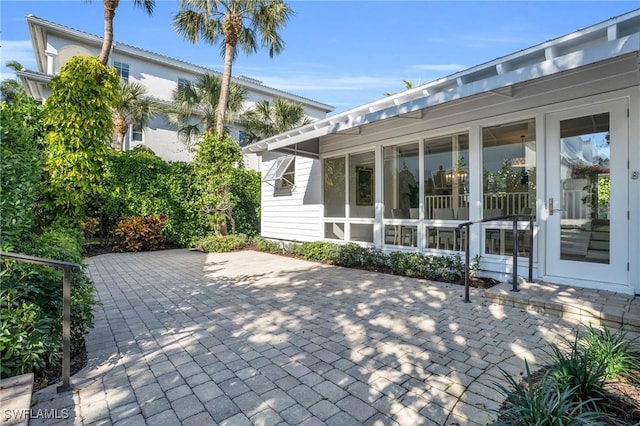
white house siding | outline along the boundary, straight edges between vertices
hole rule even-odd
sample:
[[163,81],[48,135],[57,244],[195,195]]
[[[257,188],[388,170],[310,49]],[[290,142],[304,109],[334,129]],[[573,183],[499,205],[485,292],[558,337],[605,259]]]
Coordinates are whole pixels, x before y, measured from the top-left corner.
[[[295,186],[290,195],[282,195],[276,196],[272,183],[262,182],[261,235],[268,238],[301,241],[316,241],[321,239],[321,202],[319,189],[321,177],[320,162],[313,159],[297,156],[295,167]],[[261,167],[263,176],[267,173],[279,154],[265,153],[262,159]]]

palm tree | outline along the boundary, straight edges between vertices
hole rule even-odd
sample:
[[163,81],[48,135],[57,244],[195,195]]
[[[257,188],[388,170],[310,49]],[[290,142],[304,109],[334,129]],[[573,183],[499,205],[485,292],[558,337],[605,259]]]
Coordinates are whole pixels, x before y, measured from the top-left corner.
[[245,126],[248,132],[248,142],[250,143],[257,140],[264,139],[297,127],[311,123],[311,119],[305,116],[302,104],[291,102],[282,98],[276,98],[272,104],[267,100],[260,101],[250,110],[245,113],[243,117]]
[[[413,84],[411,81],[404,79],[402,80],[405,86],[405,90],[408,90],[413,88]],[[390,96],[394,94],[395,93],[389,92],[385,92],[384,95],[386,96]]]
[[[99,60],[103,65],[107,64],[113,41],[113,22],[117,8],[119,4],[120,0],[103,0],[104,8],[104,34],[102,48],[99,56]],[[133,0],[134,6],[141,7],[150,15],[152,14],[155,6],[155,0]],[[86,0],[90,2],[91,0]]]
[[145,127],[154,116],[159,112],[159,108],[149,98],[145,97],[146,93],[146,89],[141,83],[125,81],[121,79],[119,85],[118,101],[114,109],[114,115],[117,149],[122,150],[124,138],[131,124]]
[[[5,102],[9,104],[16,102],[21,96],[25,95],[24,89],[18,80],[14,79],[4,79],[0,84],[0,100]],[[17,72],[25,69],[19,62],[15,61],[9,61],[5,63],[5,67],[12,69]]]
[[173,24],[178,34],[182,35],[190,41],[196,43],[201,38],[206,42],[213,44],[221,41],[224,64],[220,97],[216,113],[216,132],[220,137],[223,133],[231,82],[232,64],[237,54],[237,48],[241,47],[247,55],[256,52],[259,45],[269,49],[270,58],[279,53],[284,49],[284,43],[279,33],[294,12],[281,0],[181,0],[181,11],[174,17]]
[[[178,133],[188,144],[193,141],[196,136],[205,132],[215,134],[218,116],[217,112],[222,88],[222,78],[216,75],[208,73],[200,77],[194,85],[188,85],[178,88],[173,94],[173,98],[176,105],[176,110],[168,115],[170,122],[178,127]],[[230,113],[227,122],[233,122],[236,114],[242,107],[246,94],[246,90],[237,84],[231,84],[226,106]]]

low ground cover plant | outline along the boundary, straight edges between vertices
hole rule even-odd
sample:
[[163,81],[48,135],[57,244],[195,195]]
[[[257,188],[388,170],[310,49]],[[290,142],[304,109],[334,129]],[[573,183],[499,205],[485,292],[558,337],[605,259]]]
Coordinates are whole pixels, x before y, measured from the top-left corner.
[[502,372],[509,386],[495,385],[507,398],[498,413],[498,421],[493,425],[587,425],[636,424],[640,419],[640,413],[632,413],[616,406],[624,403],[614,394],[609,391],[608,385],[615,381],[627,382],[632,386],[640,386],[640,347],[637,339],[629,339],[625,330],[619,329],[614,332],[604,327],[600,328],[589,326],[584,334],[577,331],[573,340],[567,340],[561,344],[551,344],[548,354],[550,361],[537,373],[532,375],[525,360],[526,378],[519,382],[503,370]]
[[[264,252],[287,255],[307,260],[347,267],[351,267],[412,277],[448,282],[460,282],[464,277],[464,263],[459,255],[445,255],[441,256],[429,255],[417,252],[410,252],[394,251],[390,253],[386,253],[380,249],[371,247],[364,247],[354,243],[341,244],[324,241],[280,244],[260,236],[248,240],[244,235],[240,237],[231,235],[227,236],[210,236],[200,241],[197,246],[206,252],[220,252],[238,250],[245,247]],[[478,270],[480,257],[476,256],[472,261],[470,267],[472,275]]]

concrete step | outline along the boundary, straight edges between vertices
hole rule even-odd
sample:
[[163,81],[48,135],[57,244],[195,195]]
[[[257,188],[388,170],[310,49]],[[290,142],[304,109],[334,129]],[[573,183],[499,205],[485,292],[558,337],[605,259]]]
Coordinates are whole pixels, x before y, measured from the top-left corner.
[[29,421],[34,378],[33,372],[0,380],[0,405],[2,408],[2,425],[28,425]]

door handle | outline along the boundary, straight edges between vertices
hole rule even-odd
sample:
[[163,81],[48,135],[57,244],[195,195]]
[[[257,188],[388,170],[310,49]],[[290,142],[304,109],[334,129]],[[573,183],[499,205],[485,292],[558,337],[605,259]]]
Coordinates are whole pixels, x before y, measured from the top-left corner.
[[549,215],[553,215],[555,211],[556,212],[560,212],[564,210],[560,209],[554,209],[554,198],[552,197],[551,196],[548,200],[548,205]]

